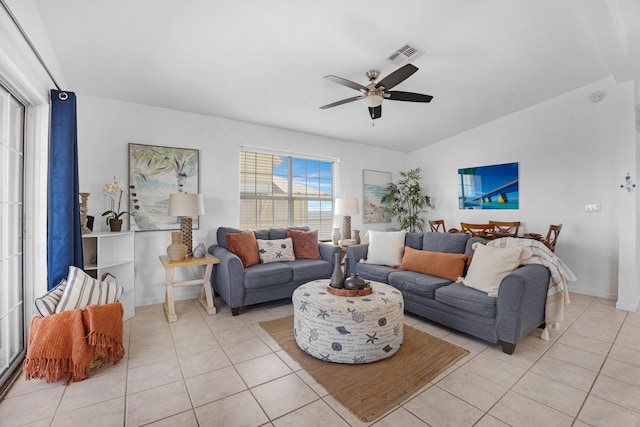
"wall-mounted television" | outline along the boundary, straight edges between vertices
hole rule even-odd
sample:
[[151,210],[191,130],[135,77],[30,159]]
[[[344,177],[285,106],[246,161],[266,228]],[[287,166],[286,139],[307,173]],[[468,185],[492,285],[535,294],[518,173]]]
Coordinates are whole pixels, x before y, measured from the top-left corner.
[[518,163],[511,163],[483,166],[458,169],[459,209],[519,209],[519,195],[518,186],[519,182]]

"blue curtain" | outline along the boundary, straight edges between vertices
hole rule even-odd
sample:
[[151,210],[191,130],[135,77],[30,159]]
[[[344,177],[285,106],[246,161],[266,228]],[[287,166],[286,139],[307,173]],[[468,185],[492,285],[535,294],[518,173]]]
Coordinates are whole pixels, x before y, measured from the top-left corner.
[[76,99],[75,93],[51,90],[51,107],[49,153],[48,201],[47,251],[48,273],[48,289],[52,288],[68,275],[68,268],[72,265],[83,268],[83,260],[81,226],[79,199]]

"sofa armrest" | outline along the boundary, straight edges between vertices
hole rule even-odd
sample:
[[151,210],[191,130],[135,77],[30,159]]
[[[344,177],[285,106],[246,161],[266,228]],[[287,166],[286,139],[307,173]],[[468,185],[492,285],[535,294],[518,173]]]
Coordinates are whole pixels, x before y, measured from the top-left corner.
[[368,251],[368,244],[360,244],[358,245],[352,245],[347,248],[346,255],[348,258],[350,271],[355,273],[356,269],[356,264],[362,259],[366,259]]
[[335,255],[337,253],[341,254],[341,248],[332,244],[324,243],[319,243],[319,251],[322,259],[331,263],[332,270],[333,272]]
[[243,305],[245,293],[244,280],[244,267],[239,257],[227,249],[217,245],[213,245],[209,247],[208,252],[220,259],[220,263],[215,265],[211,280],[211,285],[216,292],[218,292],[223,299],[231,308],[242,307]]
[[529,333],[544,323],[546,300],[550,277],[550,271],[541,264],[529,264],[519,268],[505,277],[500,285],[497,303],[497,334],[500,341],[515,344],[524,335]]

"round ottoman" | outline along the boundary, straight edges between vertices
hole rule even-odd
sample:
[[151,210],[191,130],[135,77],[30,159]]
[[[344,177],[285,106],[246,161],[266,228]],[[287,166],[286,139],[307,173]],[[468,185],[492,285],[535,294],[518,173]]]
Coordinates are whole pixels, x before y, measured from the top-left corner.
[[376,282],[370,284],[373,291],[369,296],[347,297],[333,295],[327,292],[328,280],[316,280],[302,285],[295,290],[292,297],[294,312],[294,335],[298,346],[307,353],[325,361],[352,364],[373,362],[390,356],[397,352],[403,341],[404,303],[401,293],[391,286]]

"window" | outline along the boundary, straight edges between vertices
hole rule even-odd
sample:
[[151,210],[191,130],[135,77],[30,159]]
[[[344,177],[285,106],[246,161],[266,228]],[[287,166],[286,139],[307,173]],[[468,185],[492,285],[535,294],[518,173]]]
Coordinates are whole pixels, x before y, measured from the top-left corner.
[[308,225],[313,230],[317,229],[319,239],[330,239],[333,225],[333,209],[334,179],[337,164],[329,160],[308,159],[290,156],[246,151],[242,151],[240,158],[240,227],[246,229],[261,229],[273,227],[285,227],[295,225]]
[[6,390],[9,380],[21,366],[25,351],[24,296],[23,255],[23,202],[24,132],[25,106],[3,87],[0,85],[0,233],[2,240],[0,247],[0,397]]

